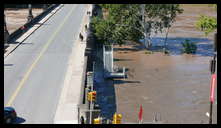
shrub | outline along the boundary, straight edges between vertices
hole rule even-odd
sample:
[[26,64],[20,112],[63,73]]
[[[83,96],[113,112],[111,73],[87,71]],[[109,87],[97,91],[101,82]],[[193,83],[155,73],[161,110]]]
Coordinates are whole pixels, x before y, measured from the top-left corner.
[[214,17],[207,16],[201,15],[199,19],[196,23],[195,26],[196,24],[197,29],[198,29],[204,32],[206,36],[210,33],[216,30],[217,28],[217,19]]
[[145,51],[145,54],[153,54],[153,52],[151,51],[147,51],[149,50]]
[[182,44],[183,48],[183,52],[188,54],[192,54],[196,53],[197,47],[195,43],[191,42],[189,41],[191,40],[185,40],[184,44],[183,42]]

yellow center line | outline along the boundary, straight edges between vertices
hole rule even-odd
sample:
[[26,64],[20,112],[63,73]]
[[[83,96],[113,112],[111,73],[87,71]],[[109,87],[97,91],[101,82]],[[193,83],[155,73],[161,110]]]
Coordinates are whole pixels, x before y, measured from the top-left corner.
[[47,49],[48,47],[52,42],[55,37],[61,29],[65,23],[72,13],[74,9],[77,6],[74,6],[71,10],[70,12],[69,10],[68,16],[67,14],[63,21],[52,35],[43,48],[40,53],[36,60],[35,60],[28,70],[25,74],[23,78],[20,82],[18,86],[12,96],[11,96],[9,101],[6,106],[11,106],[18,93],[23,86],[26,81],[28,78],[33,69],[36,65],[44,53]]

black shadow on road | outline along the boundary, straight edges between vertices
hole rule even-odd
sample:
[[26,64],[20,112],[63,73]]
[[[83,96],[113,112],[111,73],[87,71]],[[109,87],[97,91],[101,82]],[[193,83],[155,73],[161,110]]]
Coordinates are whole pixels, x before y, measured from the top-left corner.
[[21,45],[33,45],[33,43],[21,43]]
[[4,66],[13,66],[13,64],[4,64]]
[[35,23],[38,25],[49,25],[51,24],[43,23]]
[[[17,44],[21,42],[19,42],[12,41],[8,44]],[[21,43],[21,45],[27,45],[25,44],[29,45],[33,45],[33,43]]]

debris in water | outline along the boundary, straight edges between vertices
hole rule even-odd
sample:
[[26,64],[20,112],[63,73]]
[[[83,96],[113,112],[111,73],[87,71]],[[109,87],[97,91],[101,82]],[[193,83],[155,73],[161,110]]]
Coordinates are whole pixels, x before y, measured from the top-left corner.
[[209,111],[208,113],[207,111],[206,116],[210,117]]

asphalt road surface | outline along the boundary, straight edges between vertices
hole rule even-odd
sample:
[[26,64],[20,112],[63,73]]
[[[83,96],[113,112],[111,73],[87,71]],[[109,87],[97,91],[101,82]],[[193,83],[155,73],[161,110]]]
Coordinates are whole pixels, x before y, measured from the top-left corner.
[[87,5],[80,5],[66,4],[53,16],[38,29],[30,36],[16,49],[8,56],[4,60],[4,106],[10,105],[10,106],[14,107],[19,117],[23,118],[25,121],[22,123],[53,123],[55,113],[59,98],[63,85],[64,78],[66,73],[68,60],[70,55],[72,51],[72,47],[79,34],[80,25],[83,19],[83,15],[86,13],[86,9]]

